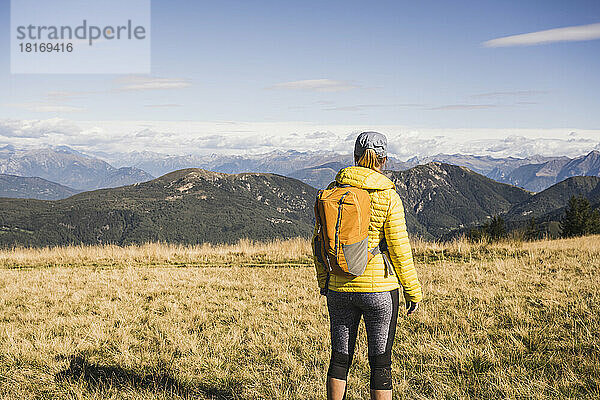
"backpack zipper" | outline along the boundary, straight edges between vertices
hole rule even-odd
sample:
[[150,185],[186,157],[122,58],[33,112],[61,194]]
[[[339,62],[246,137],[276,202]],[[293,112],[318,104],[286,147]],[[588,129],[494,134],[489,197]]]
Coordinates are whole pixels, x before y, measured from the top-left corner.
[[361,214],[362,216],[360,203],[361,202],[357,201],[355,202],[358,213],[358,219],[357,223],[358,227],[358,231],[360,232],[362,227],[361,222]]
[[350,192],[351,191],[348,191],[343,194],[338,202],[339,207],[338,208],[338,214],[336,223],[335,236],[335,245],[334,249],[336,260],[337,258],[338,252],[339,230],[339,226],[341,221],[342,205],[343,201],[345,198]]

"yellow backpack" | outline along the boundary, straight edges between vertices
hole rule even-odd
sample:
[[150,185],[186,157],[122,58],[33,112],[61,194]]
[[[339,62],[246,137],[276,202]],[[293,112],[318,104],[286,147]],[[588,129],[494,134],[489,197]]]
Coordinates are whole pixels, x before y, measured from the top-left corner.
[[363,274],[369,261],[377,254],[382,253],[389,272],[393,274],[393,269],[388,259],[381,250],[385,250],[385,241],[368,252],[368,230],[370,219],[370,196],[366,190],[347,185],[343,185],[336,182],[336,186],[318,192],[314,208],[318,231],[313,250],[327,270],[327,281],[325,289],[327,289],[330,272],[337,275],[354,276],[359,276]]

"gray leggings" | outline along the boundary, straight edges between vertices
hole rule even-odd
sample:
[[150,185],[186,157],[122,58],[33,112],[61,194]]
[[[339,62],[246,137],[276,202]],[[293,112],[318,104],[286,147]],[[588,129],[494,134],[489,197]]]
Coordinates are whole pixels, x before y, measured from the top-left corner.
[[329,290],[327,294],[327,302],[330,320],[332,355],[328,372],[328,376],[339,379],[346,380],[354,352],[360,319],[364,316],[368,345],[368,353],[371,370],[371,389],[380,390],[391,389],[392,384],[391,375],[391,354],[398,314],[399,292],[398,289],[392,291],[369,293],[339,292]]

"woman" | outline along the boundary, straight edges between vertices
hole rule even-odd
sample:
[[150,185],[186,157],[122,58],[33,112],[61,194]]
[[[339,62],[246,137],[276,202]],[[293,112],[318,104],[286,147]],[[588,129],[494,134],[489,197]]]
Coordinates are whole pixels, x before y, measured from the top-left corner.
[[[363,274],[359,276],[329,274],[317,256],[314,257],[319,287],[326,294],[330,323],[332,354],[327,376],[327,398],[334,400],[345,398],[347,374],[352,361],[360,319],[364,316],[367,335],[369,363],[371,368],[370,387],[371,399],[392,399],[391,354],[397,320],[400,284],[403,290],[408,315],[416,311],[422,298],[422,291],[413,262],[411,249],[407,232],[402,203],[391,181],[381,173],[387,158],[387,138],[378,132],[363,132],[357,138],[354,150],[355,165],[340,170],[336,177],[337,184],[353,186],[367,190],[370,197],[370,218],[368,232],[369,251],[378,246],[384,250],[370,260]],[[386,266],[384,257],[388,257],[393,266],[392,274]],[[316,226],[313,238],[313,250],[317,231]]]

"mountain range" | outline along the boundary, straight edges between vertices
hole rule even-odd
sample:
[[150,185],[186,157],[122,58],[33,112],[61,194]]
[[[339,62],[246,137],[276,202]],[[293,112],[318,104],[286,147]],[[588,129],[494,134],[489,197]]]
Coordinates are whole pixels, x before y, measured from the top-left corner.
[[316,190],[310,186],[294,179],[272,174],[247,173],[232,175],[196,169],[186,169],[167,174],[151,181],[115,188],[84,192],[62,200],[50,201],[0,198],[0,246],[42,246],[72,244],[89,244],[112,243],[121,245],[154,241],[163,241],[177,243],[231,243],[243,238],[259,240],[305,236],[313,229],[313,206]]
[[[0,245],[47,245],[71,243],[138,243],[154,240],[161,240],[188,243],[234,241],[242,237],[257,239],[310,235],[312,227],[312,205],[317,188],[323,187],[333,180],[338,170],[352,163],[351,156],[327,152],[273,152],[266,156],[180,156],[168,157],[155,153],[128,153],[132,161],[158,172],[182,165],[202,163],[216,169],[236,171],[254,168],[265,171],[282,171],[278,174],[268,172],[230,173],[193,168],[169,172],[156,179],[138,167],[114,167],[106,161],[63,147],[28,150],[7,147],[0,148],[0,172],[16,171],[20,173],[0,174],[0,201]],[[449,238],[485,223],[494,215],[502,215],[510,229],[521,228],[533,218],[547,231],[557,232],[558,222],[571,195],[587,197],[595,208],[600,207],[600,177],[571,175],[600,175],[600,152],[594,151],[575,159],[534,157],[529,159],[484,157],[465,155],[439,155],[434,157],[470,167],[456,165],[423,159],[412,159],[404,162],[390,157],[385,174],[392,179],[404,203],[409,232],[430,239]],[[537,191],[525,190],[517,185],[545,188]],[[485,174],[507,182],[498,182]],[[107,189],[84,191],[103,187]]]
[[0,174],[7,174],[25,177],[37,177],[72,188],[79,191],[121,186],[151,180],[153,176],[144,171],[134,167],[126,167],[116,168],[103,160],[83,154],[65,146],[36,149],[17,149],[11,146],[0,147]]
[[420,235],[427,239],[433,239],[441,237],[457,229],[483,224],[493,215],[505,213],[514,206],[527,200],[533,195],[529,191],[506,184],[502,184],[463,167],[436,162],[432,162],[425,165],[420,165],[405,171],[387,171],[386,174],[395,185],[397,191],[403,201],[407,220],[411,233]]
[[[115,154],[101,154],[97,156],[103,158],[117,166],[132,166],[149,172],[154,175],[159,176],[177,169],[192,168],[199,168],[217,172],[231,173],[254,172],[274,173],[282,175],[291,176],[308,167],[315,167],[334,163],[335,165],[348,166],[353,164],[353,156],[327,151],[302,152],[291,150],[287,151],[274,151],[266,153],[246,156],[232,155],[170,155],[147,151]],[[392,169],[406,169],[414,165],[410,163],[403,162],[391,156],[388,161],[388,166]]]
[[[466,167],[473,171],[499,182],[514,185],[533,192],[539,192],[561,181],[573,176],[600,176],[600,151],[594,150],[587,154],[573,159],[566,157],[549,157],[535,156],[527,158],[495,158],[488,156],[481,156],[457,154],[450,155],[444,154],[421,158],[415,157],[404,162],[391,159],[386,165],[387,170],[399,171],[433,162],[438,162]],[[333,180],[342,163],[329,162],[321,165],[309,166],[288,174],[288,175],[304,181],[318,188],[324,187]]]
[[560,234],[560,223],[571,197],[584,197],[590,202],[592,209],[600,209],[600,177],[592,176],[578,176],[570,177],[538,193],[533,193],[511,185],[500,183],[462,167],[442,163],[433,162],[403,171],[387,171],[386,173],[394,183],[398,192],[404,203],[406,218],[410,233],[419,235],[427,239],[448,239],[461,235],[490,221],[493,216],[501,216],[505,221],[509,231],[523,229],[534,219],[538,233],[553,236]]
[[600,177],[582,176],[574,176],[566,179],[554,185],[547,189],[532,196],[527,200],[511,208],[506,215],[506,220],[516,222],[529,220],[532,218],[543,221],[558,220],[557,214],[562,214],[569,200],[572,196],[588,198],[593,208],[600,208]]
[[23,177],[14,175],[0,174],[0,197],[19,198],[32,198],[46,200],[55,200],[69,197],[79,192],[71,188],[36,177]]
[[600,176],[600,151],[593,151],[586,155],[572,159],[564,157],[538,164],[531,164],[522,166],[512,171],[505,177],[498,180],[525,188],[532,191],[538,192],[552,185],[574,176]]
[[[313,205],[317,189],[296,179],[275,174],[259,173],[225,174],[196,169],[183,169],[150,181],[122,187],[83,192],[65,199],[52,201],[0,198],[0,246],[44,246],[77,243],[91,244],[106,243],[124,244],[163,241],[179,243],[234,242],[241,238],[260,240],[285,237],[310,236],[313,225]],[[434,162],[404,171],[386,171],[403,200],[409,232],[429,239],[449,238],[485,223],[494,215],[502,215],[512,229],[523,227],[534,215],[540,222],[556,224],[560,219],[570,196],[579,195],[589,198],[596,208],[600,207],[600,177],[572,177],[537,194],[509,185],[500,183],[463,167]]]
[[[79,191],[121,186],[148,180],[179,169],[196,168],[232,174],[246,172],[274,173],[299,179],[316,188],[324,187],[333,180],[338,170],[353,163],[352,156],[326,151],[301,152],[295,151],[274,151],[269,153],[247,156],[233,155],[169,155],[147,151],[139,152],[87,155],[65,146],[39,149],[16,149],[10,146],[0,147],[0,173],[22,176],[35,176],[67,186]],[[600,152],[596,150],[578,158],[536,156],[525,158],[480,156],[457,154],[440,154],[423,158],[414,157],[404,162],[391,156],[386,164],[386,170],[400,171],[432,162],[438,162],[462,166],[502,183],[507,183],[534,192],[539,192],[571,176],[600,176]]]
[[[539,192],[567,178],[574,176],[600,176],[600,151],[594,150],[586,155],[571,159],[567,157],[549,157],[535,156],[521,159],[512,157],[502,158],[495,158],[488,156],[482,156],[455,154],[454,155],[440,154],[434,156],[421,158],[415,157],[410,159],[405,162],[393,160],[388,161],[385,168],[388,170],[399,171],[433,162],[438,162],[466,167],[473,171],[499,182],[514,185],[533,192]],[[348,164],[337,162],[330,162],[324,164],[306,167],[288,174],[288,175],[304,181],[318,188],[325,187],[333,180],[339,168]]]

